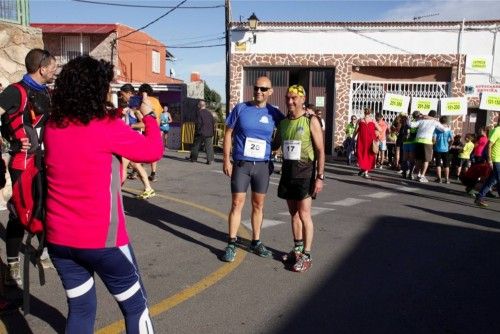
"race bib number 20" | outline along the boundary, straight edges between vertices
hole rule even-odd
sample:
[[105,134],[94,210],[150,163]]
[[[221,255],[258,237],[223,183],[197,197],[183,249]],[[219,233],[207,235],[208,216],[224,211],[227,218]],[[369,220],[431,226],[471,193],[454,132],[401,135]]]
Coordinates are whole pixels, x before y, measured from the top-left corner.
[[266,142],[267,141],[254,138],[247,137],[245,143],[244,152],[244,156],[247,157],[259,159],[264,159],[266,151]]

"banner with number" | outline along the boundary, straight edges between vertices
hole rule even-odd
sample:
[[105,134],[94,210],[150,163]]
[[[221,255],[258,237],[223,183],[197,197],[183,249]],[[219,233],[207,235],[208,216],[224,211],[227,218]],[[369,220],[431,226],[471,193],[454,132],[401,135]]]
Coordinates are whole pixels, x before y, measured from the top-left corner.
[[432,110],[436,110],[437,112],[438,103],[439,99],[435,98],[430,98],[412,97],[411,102],[411,107],[410,111],[412,112],[417,110],[426,115],[427,114]]
[[500,111],[500,93],[481,93],[480,109],[496,111]]
[[383,109],[389,111],[401,113],[402,112],[406,113],[408,110],[409,103],[410,101],[410,97],[402,95],[398,95],[394,94],[386,93],[384,99]]
[[458,116],[467,114],[467,97],[456,97],[454,98],[440,98],[440,114],[443,116]]

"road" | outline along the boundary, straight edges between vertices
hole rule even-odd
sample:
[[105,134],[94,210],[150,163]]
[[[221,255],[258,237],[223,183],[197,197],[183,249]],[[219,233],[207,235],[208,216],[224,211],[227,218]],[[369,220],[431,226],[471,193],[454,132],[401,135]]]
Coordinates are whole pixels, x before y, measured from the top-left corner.
[[[248,202],[243,213],[244,224],[240,230],[241,242],[236,262],[228,264],[218,260],[226,243],[226,217],[230,203],[229,179],[223,174],[220,154],[215,164],[205,165],[203,152],[197,164],[183,159],[187,153],[166,152],[159,166],[159,180],[154,186],[159,195],[147,201],[137,200],[132,195],[142,189],[139,181],[128,181],[124,187],[124,204],[128,218],[128,228],[148,294],[156,333],[435,333],[499,333],[500,285],[496,282],[500,267],[500,199],[494,199],[486,209],[475,206],[460,184],[423,184],[403,180],[394,171],[376,170],[370,180],[359,178],[354,168],[337,161],[327,163],[325,189],[313,203],[315,230],[312,269],[300,275],[286,270],[280,260],[281,255],[292,248],[292,239],[286,203],[275,195],[280,174],[273,174],[266,202],[264,226],[261,239],[274,253],[274,259],[265,259],[247,252],[250,207]],[[17,333],[63,333],[67,309],[64,290],[54,269],[46,271],[47,285],[40,287],[33,267],[31,273],[32,313],[24,318],[21,311],[0,317],[4,327],[0,332]],[[119,309],[100,281],[96,279],[98,291],[97,333],[120,333],[123,327]],[[1,212],[0,236],[5,239],[6,212]],[[19,298],[20,292],[4,288],[3,293],[10,298]],[[6,259],[2,243],[2,258]]]

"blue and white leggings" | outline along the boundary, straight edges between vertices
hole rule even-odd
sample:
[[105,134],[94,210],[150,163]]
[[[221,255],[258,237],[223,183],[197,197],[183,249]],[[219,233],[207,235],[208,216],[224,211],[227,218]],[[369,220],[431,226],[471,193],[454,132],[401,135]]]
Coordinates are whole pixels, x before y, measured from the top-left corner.
[[94,326],[97,306],[95,285],[93,277],[95,273],[102,279],[108,290],[116,299],[125,318],[126,330],[128,334],[154,333],[147,305],[146,293],[141,280],[132,249],[130,245],[119,247],[95,249],[79,249],[51,244],[48,244],[48,250],[52,261],[60,277],[66,292],[69,310],[65,333],[78,334],[87,334],[94,333]]

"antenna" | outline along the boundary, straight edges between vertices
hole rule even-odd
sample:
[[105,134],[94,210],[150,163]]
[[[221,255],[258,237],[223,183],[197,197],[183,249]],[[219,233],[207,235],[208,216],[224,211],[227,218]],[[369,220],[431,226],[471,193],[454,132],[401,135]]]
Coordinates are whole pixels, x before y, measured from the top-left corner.
[[415,21],[419,20],[423,18],[433,17],[436,16],[441,15],[438,13],[431,13],[433,14],[429,14],[418,16],[414,16],[413,19]]

